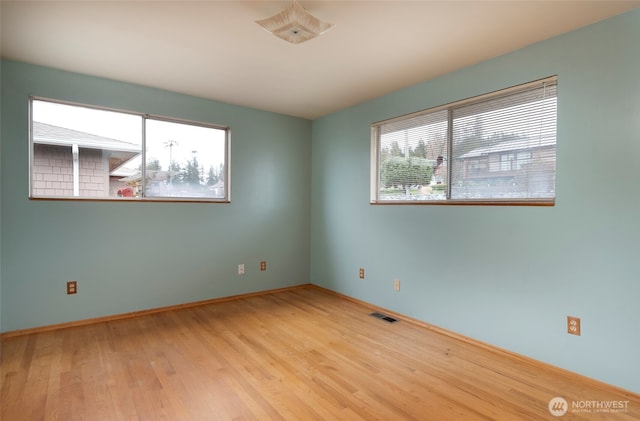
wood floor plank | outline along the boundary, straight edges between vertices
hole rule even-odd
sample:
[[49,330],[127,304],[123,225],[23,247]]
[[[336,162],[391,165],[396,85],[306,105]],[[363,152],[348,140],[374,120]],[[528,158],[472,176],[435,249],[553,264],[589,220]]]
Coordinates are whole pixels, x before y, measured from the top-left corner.
[[628,402],[624,412],[568,412],[562,420],[640,420],[640,396],[549,368],[479,346],[405,320],[390,324],[368,315],[376,309],[317,288],[308,287],[130,318],[6,338],[2,343],[0,367],[0,420],[335,420],[527,420],[554,419],[547,408],[551,397],[562,396],[569,402],[581,400]]

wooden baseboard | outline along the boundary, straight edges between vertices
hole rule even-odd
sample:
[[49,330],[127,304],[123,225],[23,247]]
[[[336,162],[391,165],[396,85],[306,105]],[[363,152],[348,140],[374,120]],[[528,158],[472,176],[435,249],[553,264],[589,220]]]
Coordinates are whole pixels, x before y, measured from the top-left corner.
[[309,284],[308,287],[318,289],[340,297],[346,300],[370,307],[375,310],[386,314],[398,319],[417,325],[421,327],[452,338],[465,343],[488,350],[493,353],[502,355],[543,370],[550,370],[564,377],[570,381],[586,384],[596,387],[610,390],[611,392],[620,394],[635,400],[640,399],[640,395],[631,391],[558,367],[491,344],[466,336],[393,311],[379,307],[365,301],[313,284]]
[[13,337],[36,333],[47,332],[66,328],[82,326],[99,323],[125,319],[164,312],[172,311],[211,304],[241,299],[251,297],[276,293],[303,288],[307,288],[312,284],[302,284],[294,286],[267,290],[229,296],[162,307],[112,315],[86,319],[44,326],[5,332],[0,334],[0,340],[2,340]]

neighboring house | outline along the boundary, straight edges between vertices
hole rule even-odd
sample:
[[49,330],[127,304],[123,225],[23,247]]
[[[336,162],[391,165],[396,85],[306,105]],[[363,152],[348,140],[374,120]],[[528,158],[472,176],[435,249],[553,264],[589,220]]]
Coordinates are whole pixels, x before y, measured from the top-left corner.
[[138,172],[124,167],[123,165],[142,154],[140,146],[135,144],[34,121],[33,126],[32,195],[37,196],[100,197],[117,196],[117,190],[126,186],[122,179]]
[[[176,176],[176,173],[162,170],[151,170],[147,169],[145,174],[146,180],[146,195],[151,196],[171,196],[170,192],[171,190],[171,178]],[[131,196],[139,196],[142,189],[142,176],[141,171],[136,170],[126,176],[120,179],[120,183],[124,183],[128,187],[131,192]],[[129,196],[129,194],[124,193],[117,195]]]
[[541,139],[523,138],[501,142],[493,145],[474,149],[460,156],[462,164],[459,168],[460,173],[456,175],[455,179],[464,183],[483,183],[488,184],[517,183],[519,175],[527,171],[536,171],[539,175],[538,183],[552,183],[554,178],[556,137],[546,137]]

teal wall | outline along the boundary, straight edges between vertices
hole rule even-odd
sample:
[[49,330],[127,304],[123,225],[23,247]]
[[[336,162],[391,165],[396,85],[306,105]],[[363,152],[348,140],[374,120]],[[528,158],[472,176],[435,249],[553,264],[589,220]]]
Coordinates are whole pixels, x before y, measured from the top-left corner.
[[[640,268],[640,176],[638,172],[640,150],[640,9],[362,104],[314,121],[312,143],[312,282],[374,304],[468,336],[640,393]],[[557,199],[555,207],[373,206],[369,204],[370,123],[556,74],[559,78]],[[565,333],[568,314],[582,318],[582,337]],[[393,278],[401,279],[401,292],[393,292]],[[366,280],[358,279],[358,267],[366,268]]]
[[[1,290],[2,332],[276,288],[309,282],[310,240],[310,154],[311,121],[244,108],[153,89],[8,61],[2,62],[2,139]],[[141,203],[40,201],[28,200],[28,95],[37,96],[231,126],[231,204],[194,203]],[[68,280],[78,280],[78,295],[67,296],[64,286]],[[246,275],[237,275],[238,263],[246,264]],[[267,260],[267,272],[259,272],[259,260]]]
[[[173,93],[7,61],[2,62],[1,215],[1,327],[3,332],[310,282],[510,350],[640,393],[640,305],[640,271],[636,265],[640,232],[640,178],[636,169],[640,151],[640,11],[635,11],[524,49],[394,93],[311,122]],[[550,207],[369,206],[370,123],[555,74],[559,75],[559,119],[557,204]],[[40,96],[231,126],[231,204],[28,201],[27,96]],[[579,338],[565,334],[566,315],[582,317],[583,331]],[[72,279],[80,282],[77,296],[64,295],[64,282]],[[236,275],[237,263],[247,264],[246,276]],[[261,274],[256,265],[266,258],[269,270]],[[392,280],[401,278],[402,291],[393,292]],[[358,280],[358,267],[367,269],[366,280]]]
[[0,60],[0,332],[2,332],[2,259],[2,227],[1,223],[2,219],[2,148],[2,137],[1,133],[2,129],[2,113],[1,104],[2,86],[1,79],[3,64],[2,60]]

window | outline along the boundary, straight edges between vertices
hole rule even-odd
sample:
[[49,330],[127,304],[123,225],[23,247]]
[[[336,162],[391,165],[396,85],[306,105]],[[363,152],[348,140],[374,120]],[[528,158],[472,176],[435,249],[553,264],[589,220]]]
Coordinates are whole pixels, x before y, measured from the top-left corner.
[[383,203],[522,204],[553,204],[555,198],[557,100],[557,77],[553,77],[497,92],[372,124],[372,178],[371,203]]
[[158,200],[196,201],[228,201],[228,158],[229,128],[97,108],[31,98],[30,170],[30,198],[69,199]]

